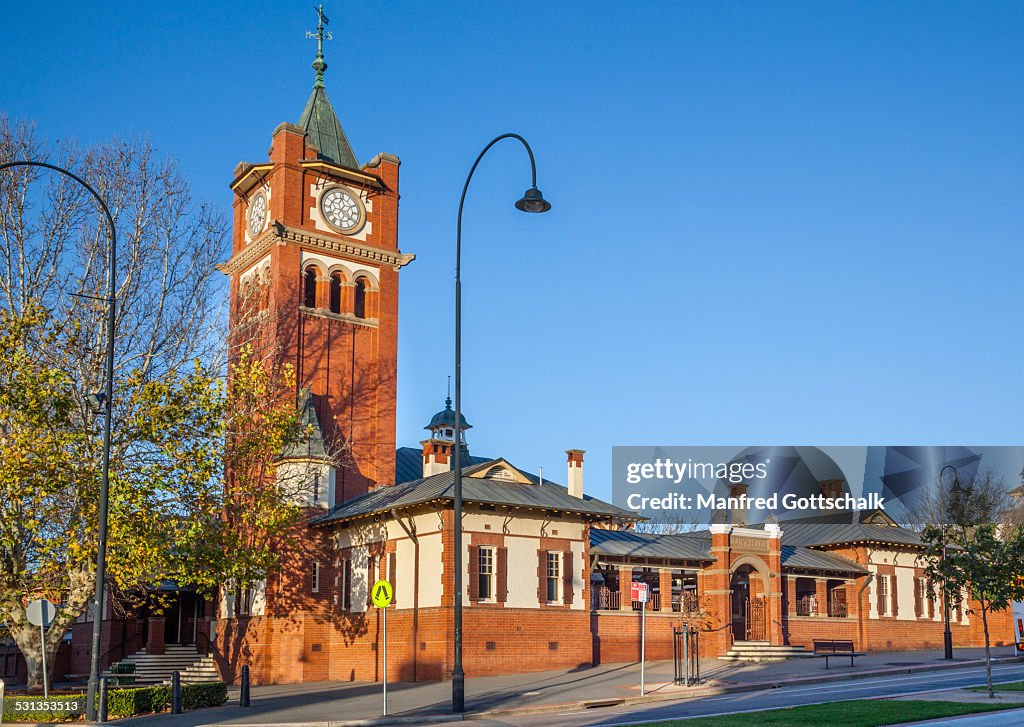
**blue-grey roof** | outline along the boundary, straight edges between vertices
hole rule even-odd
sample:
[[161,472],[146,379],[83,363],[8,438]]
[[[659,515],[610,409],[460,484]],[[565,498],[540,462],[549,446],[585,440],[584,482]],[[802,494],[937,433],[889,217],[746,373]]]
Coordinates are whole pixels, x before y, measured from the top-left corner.
[[841,556],[814,550],[804,547],[789,545],[783,545],[781,549],[781,559],[783,568],[807,570],[824,571],[843,573],[867,573],[866,569],[856,562]]
[[590,536],[590,553],[613,556],[704,561],[713,561],[710,551],[710,537],[707,531],[672,535],[642,533],[631,530],[619,531],[593,527]]
[[[452,407],[452,402],[450,396],[446,400],[446,407],[434,415],[431,419],[430,423],[423,428],[430,430],[440,427],[455,427],[455,413]],[[460,414],[461,423],[461,429],[466,430],[472,428],[465,418],[464,414]]]
[[845,524],[815,523],[804,522],[798,523],[780,523],[783,533],[783,542],[791,545],[808,546],[819,546],[866,542],[871,542],[919,547],[923,544],[917,533],[898,526],[851,523]]
[[[708,531],[698,531],[680,534],[659,534],[641,533],[631,530],[623,531],[607,530],[595,527],[590,530],[590,552],[594,554],[627,558],[645,558],[686,561],[712,561],[710,535]],[[822,571],[847,574],[867,572],[862,566],[847,558],[793,545],[783,545],[781,554],[782,566],[788,569]]]
[[[423,454],[421,448],[401,447],[396,450],[396,464],[395,483],[405,483],[422,478],[423,468]],[[495,460],[491,457],[478,457],[470,455],[463,466],[467,467]]]
[[[529,484],[503,480],[466,476],[471,473],[502,462],[502,460],[491,460],[464,469],[462,481],[464,502],[520,507],[580,514],[605,519],[634,521],[639,518],[636,514],[590,496],[579,498],[569,495],[566,488],[546,480],[542,484],[536,476],[517,470],[528,479]],[[372,492],[336,506],[323,515],[313,520],[313,524],[320,525],[348,520],[392,509],[438,501],[449,501],[453,499],[454,473],[450,471],[396,485],[381,487]]]

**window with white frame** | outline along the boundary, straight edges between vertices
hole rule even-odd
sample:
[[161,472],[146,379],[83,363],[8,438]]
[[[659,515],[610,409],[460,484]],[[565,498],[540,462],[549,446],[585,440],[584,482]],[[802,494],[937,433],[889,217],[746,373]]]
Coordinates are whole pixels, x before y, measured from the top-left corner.
[[320,564],[317,560],[312,563],[311,574],[311,589],[312,593],[319,593],[320,579]]
[[554,603],[559,601],[561,585],[561,553],[556,551],[547,552],[546,565],[546,599],[548,603]]
[[878,586],[879,592],[878,605],[879,615],[889,615],[891,611],[890,604],[890,598],[889,575],[880,575],[878,578]]
[[478,550],[478,595],[480,601],[495,600],[495,548],[491,546],[481,546]]
[[918,593],[919,612],[918,616],[927,616],[929,597],[927,591],[927,580],[922,577],[916,578],[916,585]]

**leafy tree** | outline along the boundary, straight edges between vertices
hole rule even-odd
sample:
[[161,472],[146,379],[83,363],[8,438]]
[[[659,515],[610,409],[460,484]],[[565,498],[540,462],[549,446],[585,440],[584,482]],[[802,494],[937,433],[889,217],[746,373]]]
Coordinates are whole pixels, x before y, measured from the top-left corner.
[[[258,580],[279,558],[272,533],[302,515],[294,504],[301,473],[288,482],[278,477],[274,461],[283,444],[301,436],[294,398],[277,393],[294,391],[294,376],[287,367],[259,358],[243,345],[227,365],[224,284],[214,265],[222,258],[227,227],[218,212],[193,202],[188,184],[172,160],[159,160],[146,139],[118,139],[83,150],[71,141],[50,145],[38,139],[32,126],[0,115],[0,160],[49,160],[86,178],[108,202],[118,230],[117,316],[107,576],[118,594],[143,593],[149,585],[168,579],[210,589],[230,578],[242,584]],[[98,414],[89,406],[88,394],[102,389],[105,336],[107,230],[90,197],[73,181],[29,167],[0,172],[0,619],[29,663],[29,688],[41,687],[39,631],[26,623],[23,606],[33,598],[45,595],[62,606],[46,635],[46,649],[52,657],[70,624],[85,612],[94,595],[101,443]]]
[[[1010,607],[1013,601],[1024,598],[1024,529],[1009,530],[991,522],[970,526],[960,524],[956,537],[950,542],[951,530],[946,526],[929,526],[922,532],[922,539],[926,546],[926,563],[925,572],[931,584],[938,584],[945,597],[950,593],[967,593],[978,605],[984,628],[987,682],[989,697],[993,697],[990,639],[988,617],[991,612],[1004,610]],[[929,589],[934,597],[935,585],[930,585]]]

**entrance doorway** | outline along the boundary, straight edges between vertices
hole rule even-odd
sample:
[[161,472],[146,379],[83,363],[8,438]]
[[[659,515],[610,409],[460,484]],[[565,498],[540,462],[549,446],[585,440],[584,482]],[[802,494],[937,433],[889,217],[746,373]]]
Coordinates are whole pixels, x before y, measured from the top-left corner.
[[165,627],[164,644],[181,645],[191,645],[196,643],[199,622],[204,612],[204,602],[203,597],[195,593],[184,591],[179,591],[169,597],[164,610]]
[[763,596],[755,595],[760,589],[751,590],[751,575],[757,573],[748,565],[742,565],[733,573],[730,586],[732,590],[731,602],[732,620],[732,629],[734,641],[762,641],[767,640],[766,604]]

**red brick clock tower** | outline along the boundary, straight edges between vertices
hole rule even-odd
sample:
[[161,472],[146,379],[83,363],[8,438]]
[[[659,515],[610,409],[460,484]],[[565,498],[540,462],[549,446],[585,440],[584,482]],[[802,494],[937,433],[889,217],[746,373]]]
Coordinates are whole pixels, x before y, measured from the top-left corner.
[[324,88],[323,40],[328,38],[321,15],[313,91],[297,124],[283,123],[274,129],[268,162],[238,164],[231,187],[235,194],[232,257],[221,269],[230,277],[230,341],[233,348],[249,342],[262,354],[293,365],[296,373],[295,403],[314,410],[326,444],[339,455],[337,466],[331,469],[330,495],[319,500],[323,508],[365,493],[372,484],[393,484],[395,470],[397,325],[399,270],[415,257],[398,250],[399,158],[383,153],[359,165]]

